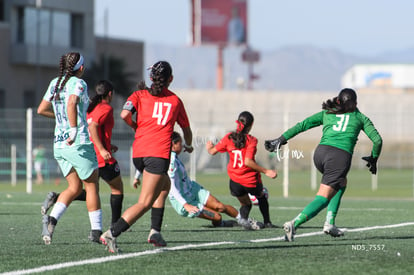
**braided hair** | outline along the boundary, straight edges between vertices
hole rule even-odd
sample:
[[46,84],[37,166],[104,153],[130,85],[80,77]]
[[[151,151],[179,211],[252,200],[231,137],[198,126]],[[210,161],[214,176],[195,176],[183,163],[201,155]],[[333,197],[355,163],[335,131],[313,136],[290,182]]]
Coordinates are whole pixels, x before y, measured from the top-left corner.
[[[74,76],[75,74],[79,69],[75,70],[76,71],[73,70],[78,61],[82,58],[81,57],[80,53],[75,52],[71,52],[64,55],[61,57],[60,62],[58,80],[56,84],[55,88],[51,97],[50,96],[50,101],[54,99],[59,100],[60,99],[59,94],[59,90],[62,90],[66,84],[70,77]],[[63,82],[62,80],[63,77]]]
[[353,89],[347,88],[341,90],[338,96],[328,100],[322,104],[322,109],[327,110],[329,114],[341,114],[346,113],[353,112],[356,110],[357,102],[357,97],[356,93]]
[[237,149],[241,149],[245,147],[246,143],[246,137],[251,128],[252,125],[254,121],[254,117],[251,113],[247,111],[243,111],[243,112],[239,114],[238,120],[236,120],[237,126],[237,127],[236,131],[234,131],[229,135],[229,139],[231,139]]
[[95,89],[96,94],[95,95],[91,100],[87,110],[87,114],[88,113],[92,112],[97,105],[108,95],[110,91],[113,91],[113,86],[110,81],[105,80],[101,80],[96,84]]
[[139,90],[144,90],[144,89],[148,90],[151,95],[155,96],[159,95],[162,91],[164,87],[168,87],[172,73],[172,68],[170,64],[166,61],[159,61],[149,68],[151,70],[150,73],[150,78],[153,82],[150,88],[146,87],[145,81],[141,81],[138,85]]

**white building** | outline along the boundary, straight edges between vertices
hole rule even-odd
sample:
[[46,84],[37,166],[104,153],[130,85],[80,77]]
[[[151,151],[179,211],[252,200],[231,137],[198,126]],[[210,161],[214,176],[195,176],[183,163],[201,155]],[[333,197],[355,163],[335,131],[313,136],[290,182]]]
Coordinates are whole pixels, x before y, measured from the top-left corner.
[[362,64],[360,65],[355,65],[346,72],[342,78],[342,87],[348,87],[356,89],[366,88],[371,89],[379,88],[402,89],[414,89],[414,64]]

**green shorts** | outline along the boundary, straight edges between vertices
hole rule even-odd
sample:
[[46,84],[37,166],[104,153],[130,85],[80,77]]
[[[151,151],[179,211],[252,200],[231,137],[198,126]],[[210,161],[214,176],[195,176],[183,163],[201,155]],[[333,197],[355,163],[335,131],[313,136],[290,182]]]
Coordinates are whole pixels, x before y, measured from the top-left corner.
[[65,177],[67,176],[72,168],[73,167],[76,171],[78,175],[81,180],[85,180],[90,177],[94,170],[98,169],[98,164],[96,155],[93,144],[91,143],[89,144],[84,144],[71,147],[54,149],[54,157],[57,161],[62,172]]
[[210,192],[204,188],[194,181],[192,181],[193,185],[193,187],[191,191],[191,195],[184,197],[188,204],[198,207],[199,211],[200,212],[194,213],[188,213],[185,209],[178,201],[173,198],[169,197],[170,203],[171,201],[172,206],[178,214],[184,217],[194,218],[195,217],[199,216],[205,205],[210,194]]

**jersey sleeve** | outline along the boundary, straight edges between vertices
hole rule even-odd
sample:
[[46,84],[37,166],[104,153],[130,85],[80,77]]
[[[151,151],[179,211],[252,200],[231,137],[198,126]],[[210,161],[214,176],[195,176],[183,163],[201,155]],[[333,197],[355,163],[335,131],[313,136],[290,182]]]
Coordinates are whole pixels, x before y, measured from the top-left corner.
[[77,95],[75,96],[81,97],[82,94],[86,92],[87,92],[87,85],[85,81],[81,79],[78,79],[75,84],[74,87],[72,94]]
[[178,115],[177,122],[180,126],[182,128],[186,128],[190,126],[189,120],[185,109],[184,106],[183,102],[179,99],[179,103],[178,105],[179,111]]
[[371,153],[372,157],[377,158],[378,158],[381,152],[382,146],[382,138],[373,124],[370,119],[361,113],[361,115],[363,122],[363,130],[368,137],[373,143],[373,147]]
[[54,81],[51,81],[49,84],[49,85],[43,97],[43,100],[50,102],[50,97],[52,96],[53,92],[53,91],[55,87]]
[[129,96],[127,100],[123,106],[123,110],[127,110],[134,114],[137,111],[138,107],[138,99],[137,92],[135,92]]
[[324,110],[313,115],[298,123],[294,126],[289,129],[282,134],[286,139],[287,140],[288,140],[300,133],[308,130],[315,127],[319,126],[323,124],[323,120]]
[[249,141],[247,145],[246,151],[245,158],[254,159],[255,153],[256,155],[257,147],[257,142],[258,142],[256,138],[254,137],[250,137]]
[[227,144],[229,137],[228,139],[228,135],[227,135],[221,139],[215,146],[215,148],[217,151],[222,153],[227,151]]
[[181,178],[180,180],[177,170],[176,159],[177,157],[175,153],[173,153],[175,152],[171,153],[170,164],[168,171],[168,175],[170,179],[171,183],[171,185],[170,190],[168,196],[171,198],[169,199],[173,198],[178,201],[181,205],[183,205],[188,202],[182,197],[182,196],[179,189],[177,188],[176,184],[180,182]]

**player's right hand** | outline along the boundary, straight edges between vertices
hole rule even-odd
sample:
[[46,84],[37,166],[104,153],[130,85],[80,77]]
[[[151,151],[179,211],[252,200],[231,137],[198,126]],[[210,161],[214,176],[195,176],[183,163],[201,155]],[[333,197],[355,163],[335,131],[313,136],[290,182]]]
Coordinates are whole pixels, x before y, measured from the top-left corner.
[[198,207],[192,205],[187,203],[184,204],[184,208],[188,213],[193,214],[195,214],[199,212],[200,211]]
[[286,138],[282,135],[280,137],[272,140],[266,140],[264,146],[265,144],[265,149],[270,152],[274,152],[275,150],[280,149],[281,146],[287,143],[287,142]]
[[366,166],[368,167],[370,172],[375,175],[377,172],[377,158],[375,158],[371,156],[365,156],[367,157],[362,157],[363,160],[367,161],[367,162]]
[[277,176],[277,171],[275,170],[268,169],[270,170],[266,170],[265,175],[273,179],[275,179]]
[[134,179],[133,186],[134,190],[135,189],[139,188],[137,187],[140,186],[141,183],[139,179]]

